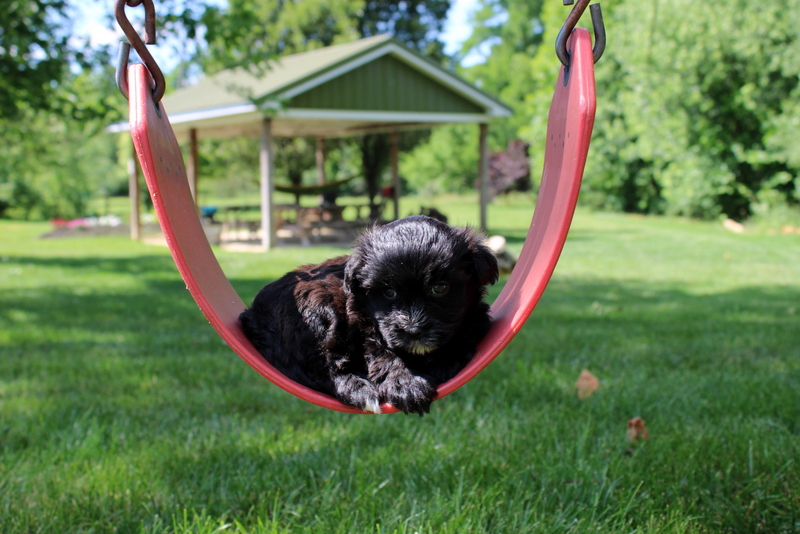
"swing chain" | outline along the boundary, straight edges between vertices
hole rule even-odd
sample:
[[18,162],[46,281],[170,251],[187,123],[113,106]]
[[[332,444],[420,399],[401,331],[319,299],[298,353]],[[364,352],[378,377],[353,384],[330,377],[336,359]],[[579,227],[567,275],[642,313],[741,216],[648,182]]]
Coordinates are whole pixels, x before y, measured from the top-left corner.
[[[153,0],[116,0],[115,9],[116,19],[128,41],[122,41],[120,45],[116,73],[116,82],[121,93],[128,99],[128,89],[127,70],[131,46],[135,50],[149,71],[153,81],[152,96],[154,103],[158,103],[164,95],[166,85],[163,73],[147,48],[145,44],[156,44],[156,18]],[[144,31],[145,37],[143,41],[125,14],[125,6],[136,7],[143,4],[145,12]]]
[[[567,50],[567,41],[573,30],[586,9],[587,6],[591,0],[578,0],[568,16],[557,37],[556,42],[556,54],[565,68],[569,68],[570,62],[570,54]],[[595,43],[593,49],[593,59],[595,64],[603,54],[606,43],[606,35],[601,8],[599,4],[593,4],[589,6],[595,38]],[[564,5],[571,5],[574,0],[563,0]]]

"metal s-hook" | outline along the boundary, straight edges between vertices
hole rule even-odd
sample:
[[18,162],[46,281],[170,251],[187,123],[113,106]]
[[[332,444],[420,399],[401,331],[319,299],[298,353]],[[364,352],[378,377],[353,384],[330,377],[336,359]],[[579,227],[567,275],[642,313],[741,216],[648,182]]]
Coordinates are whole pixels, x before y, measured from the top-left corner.
[[[591,0],[578,0],[568,16],[565,22],[560,30],[556,40],[556,54],[563,65],[568,69],[570,62],[570,55],[567,49],[567,41],[574,28],[586,9],[587,6]],[[593,49],[593,56],[594,62],[598,62],[604,51],[606,43],[606,36],[602,13],[599,3],[589,6],[595,38],[595,43]],[[574,0],[564,0],[564,5],[568,5],[572,4]]]
[[131,44],[126,40],[120,41],[115,76],[116,83],[117,87],[124,97],[129,101],[127,70],[131,46]]
[[[163,96],[165,91],[165,79],[163,73],[147,48],[145,44],[156,44],[155,10],[153,0],[116,0],[115,9],[116,20],[128,40],[120,44],[116,76],[117,85],[123,95],[128,99],[127,72],[128,61],[131,46],[135,50],[149,71],[154,83],[152,91],[153,101],[157,104]],[[145,15],[145,38],[144,42],[135,30],[125,14],[125,6],[136,7],[144,3]]]

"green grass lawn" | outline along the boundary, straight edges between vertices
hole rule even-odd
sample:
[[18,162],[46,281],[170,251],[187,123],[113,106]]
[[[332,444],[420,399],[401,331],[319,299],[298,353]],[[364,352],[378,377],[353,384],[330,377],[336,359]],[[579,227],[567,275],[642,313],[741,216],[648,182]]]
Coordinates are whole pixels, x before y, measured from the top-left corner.
[[[185,290],[167,250],[113,237],[40,240],[48,224],[0,221],[0,533],[134,532],[139,533],[504,533],[535,532],[800,533],[800,235],[731,234],[716,223],[579,212],[551,284],[523,330],[495,362],[462,389],[434,405],[429,417],[349,415],[328,411],[293,398],[257,375],[219,340]],[[337,248],[290,248],[259,255],[218,252],[222,266],[246,302],[266,283],[296,266],[343,253]],[[506,235],[513,250],[520,250],[531,214],[530,198],[499,199],[489,211],[492,231]],[[437,205],[461,224],[475,220],[478,211],[470,198],[437,198]],[[584,367],[600,378],[601,388],[587,400],[578,400],[573,384]],[[650,439],[632,444],[626,439],[627,421],[637,415],[646,421]]]

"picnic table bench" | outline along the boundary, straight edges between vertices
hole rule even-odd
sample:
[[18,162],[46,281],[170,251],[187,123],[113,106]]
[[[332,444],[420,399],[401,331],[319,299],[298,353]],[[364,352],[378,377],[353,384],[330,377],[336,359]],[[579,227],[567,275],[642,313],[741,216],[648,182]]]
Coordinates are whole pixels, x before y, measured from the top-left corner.
[[[309,246],[313,240],[320,241],[322,236],[335,233],[344,234],[354,234],[359,230],[373,223],[383,210],[383,203],[374,205],[364,204],[305,206],[297,204],[278,204],[273,206],[273,213],[276,231],[286,237],[298,237],[303,246]],[[243,205],[241,206],[230,206],[220,210],[223,227],[223,234],[228,235],[235,234],[239,240],[244,233],[248,239],[257,239],[257,233],[261,227],[260,220],[247,218],[244,214],[251,212],[260,212],[260,205]]]

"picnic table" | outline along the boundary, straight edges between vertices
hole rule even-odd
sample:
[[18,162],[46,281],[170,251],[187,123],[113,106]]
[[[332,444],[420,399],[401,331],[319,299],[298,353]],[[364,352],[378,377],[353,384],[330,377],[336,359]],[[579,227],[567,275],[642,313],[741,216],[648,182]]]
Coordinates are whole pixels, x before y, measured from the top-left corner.
[[[374,205],[365,204],[304,206],[297,204],[277,204],[273,206],[276,233],[283,237],[299,237],[302,246],[309,246],[312,240],[319,241],[325,235],[340,234],[344,237],[353,235],[359,230],[371,224],[382,214],[383,203]],[[257,239],[257,233],[261,227],[259,218],[251,218],[244,215],[250,212],[260,212],[260,205],[241,205],[222,208],[219,215],[223,225],[223,234],[228,235],[232,233],[240,240],[244,234],[247,239]]]

